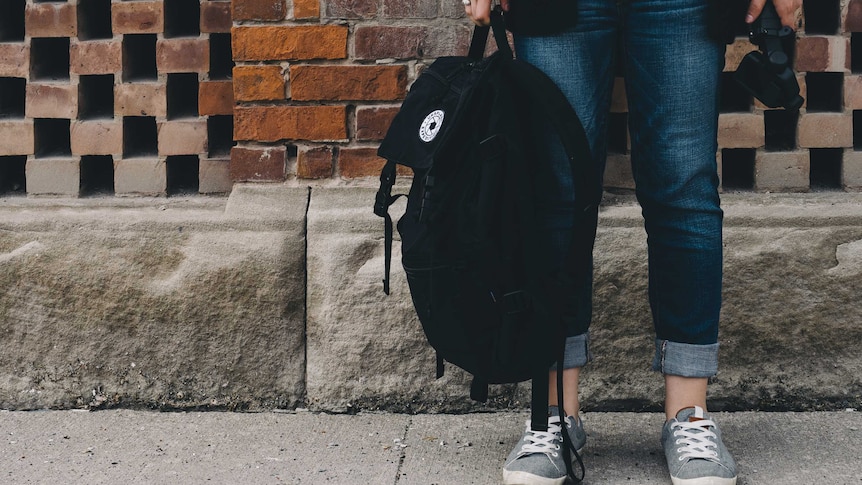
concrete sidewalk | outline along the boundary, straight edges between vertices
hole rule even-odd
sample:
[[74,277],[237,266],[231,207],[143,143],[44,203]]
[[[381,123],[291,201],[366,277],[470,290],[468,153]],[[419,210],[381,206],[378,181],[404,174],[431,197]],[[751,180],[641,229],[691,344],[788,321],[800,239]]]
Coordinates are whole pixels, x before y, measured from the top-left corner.
[[[391,484],[494,484],[500,481],[503,460],[520,434],[528,413],[507,412],[459,415],[418,415],[362,413],[355,415],[331,415],[306,412],[241,414],[220,412],[164,413],[143,411],[115,410],[94,412],[76,411],[0,412],[0,483],[103,484],[131,483],[164,484]],[[808,413],[719,413],[715,415],[739,464],[740,485],[811,484],[862,485],[862,412],[847,411]],[[663,417],[657,414],[613,413],[589,413],[584,416],[589,436],[585,457],[588,485],[621,484],[669,484],[658,435]]]

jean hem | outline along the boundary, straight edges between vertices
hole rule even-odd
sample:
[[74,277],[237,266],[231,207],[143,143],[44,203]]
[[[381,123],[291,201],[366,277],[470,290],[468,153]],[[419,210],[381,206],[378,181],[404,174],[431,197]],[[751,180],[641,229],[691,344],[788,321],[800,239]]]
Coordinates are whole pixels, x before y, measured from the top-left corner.
[[673,342],[668,340],[656,339],[655,343],[656,349],[652,367],[654,371],[667,375],[671,375],[683,377],[710,378],[717,374],[718,366],[719,343],[701,345]]

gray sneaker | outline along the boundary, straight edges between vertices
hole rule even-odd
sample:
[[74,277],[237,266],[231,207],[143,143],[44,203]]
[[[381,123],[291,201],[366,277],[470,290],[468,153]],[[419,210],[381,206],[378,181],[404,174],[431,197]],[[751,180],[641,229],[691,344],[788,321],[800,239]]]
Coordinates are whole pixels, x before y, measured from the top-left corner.
[[662,442],[673,485],[735,485],[737,481],[736,464],[723,443],[719,428],[700,407],[682,409],[675,418],[664,424],[662,435]]
[[[567,474],[562,447],[562,428],[556,407],[551,407],[548,422],[548,432],[532,431],[529,419],[526,423],[526,430],[522,438],[508,456],[503,471],[503,483],[507,485],[561,485],[567,480]],[[565,420],[565,426],[578,453],[583,449],[586,441],[586,434],[581,420],[569,415]],[[571,454],[572,463],[576,464],[575,454]]]

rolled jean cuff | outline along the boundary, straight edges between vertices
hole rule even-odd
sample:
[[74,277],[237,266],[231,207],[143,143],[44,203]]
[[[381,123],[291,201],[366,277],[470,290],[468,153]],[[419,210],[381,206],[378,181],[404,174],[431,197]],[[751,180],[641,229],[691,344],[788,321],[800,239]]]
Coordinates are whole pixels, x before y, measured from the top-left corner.
[[719,343],[703,345],[682,343],[656,339],[656,350],[652,368],[662,374],[686,377],[708,378],[717,375]]
[[[563,368],[568,369],[582,367],[592,360],[592,356],[589,350],[589,332],[574,336],[570,336],[566,338],[563,362]],[[556,370],[556,363],[549,369]]]

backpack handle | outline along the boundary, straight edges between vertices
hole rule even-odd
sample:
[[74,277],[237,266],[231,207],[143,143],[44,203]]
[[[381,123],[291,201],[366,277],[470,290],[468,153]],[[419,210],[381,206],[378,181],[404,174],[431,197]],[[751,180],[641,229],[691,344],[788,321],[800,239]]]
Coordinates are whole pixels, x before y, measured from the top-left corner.
[[491,23],[487,26],[475,26],[468,55],[468,57],[477,60],[481,60],[484,56],[489,30],[492,30],[497,47],[499,51],[503,52],[506,57],[511,58],[515,57],[509,44],[502,13],[502,8],[498,4],[491,12]]

